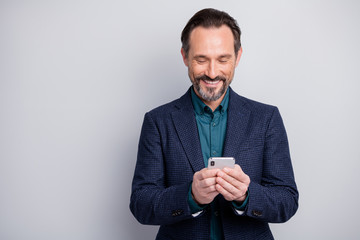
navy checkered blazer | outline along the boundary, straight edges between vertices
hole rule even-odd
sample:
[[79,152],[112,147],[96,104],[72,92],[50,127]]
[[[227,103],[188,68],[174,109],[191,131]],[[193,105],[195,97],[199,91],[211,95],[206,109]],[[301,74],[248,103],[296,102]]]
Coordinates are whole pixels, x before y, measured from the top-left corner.
[[[130,209],[138,221],[143,224],[161,225],[156,239],[209,239],[210,233],[210,209],[206,209],[198,217],[193,217],[187,201],[190,186],[194,173],[204,168],[204,162],[202,154],[190,91],[175,101],[159,107],[145,114],[139,143],[138,156],[132,186]],[[236,94],[230,87],[227,129],[225,140],[223,156],[234,157],[243,170],[252,179],[248,190],[249,198],[247,206],[242,216],[235,212],[231,203],[225,200],[221,195],[215,199],[220,202],[221,209],[220,213],[225,239],[273,239],[268,223],[279,223],[287,221],[294,215],[298,207],[298,193],[294,178],[286,133],[278,108],[247,99]]]

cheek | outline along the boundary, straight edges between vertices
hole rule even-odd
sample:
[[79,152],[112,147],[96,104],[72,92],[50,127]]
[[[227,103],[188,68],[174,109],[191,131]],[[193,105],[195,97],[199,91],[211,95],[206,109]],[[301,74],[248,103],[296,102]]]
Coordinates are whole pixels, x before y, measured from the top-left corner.
[[231,65],[227,66],[222,69],[223,74],[227,76],[232,76],[234,72],[234,67]]
[[195,64],[191,65],[190,71],[195,75],[205,74],[203,73],[205,72],[207,68],[206,69],[206,65],[202,65]]

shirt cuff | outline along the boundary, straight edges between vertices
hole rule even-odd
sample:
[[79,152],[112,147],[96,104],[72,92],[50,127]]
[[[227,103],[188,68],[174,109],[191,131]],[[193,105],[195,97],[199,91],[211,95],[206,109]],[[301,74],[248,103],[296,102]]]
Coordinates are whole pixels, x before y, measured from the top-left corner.
[[248,193],[246,199],[241,203],[243,204],[240,204],[234,201],[232,201],[232,204],[236,213],[240,215],[244,214],[245,209],[247,205],[249,197],[249,195]]
[[196,217],[200,215],[203,211],[206,206],[207,205],[198,205],[194,200],[192,196],[191,189],[192,191],[191,185],[192,187],[191,183],[190,186],[188,194],[188,203],[193,217]]

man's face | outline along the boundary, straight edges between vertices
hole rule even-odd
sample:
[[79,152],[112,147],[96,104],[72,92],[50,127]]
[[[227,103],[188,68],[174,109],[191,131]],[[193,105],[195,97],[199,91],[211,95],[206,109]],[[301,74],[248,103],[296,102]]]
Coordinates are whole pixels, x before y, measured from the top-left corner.
[[233,78],[235,69],[240,59],[241,53],[242,52],[241,47],[236,57],[234,47],[234,37],[229,27],[225,25],[218,28],[210,27],[212,28],[197,27],[191,32],[189,41],[190,47],[187,58],[183,49],[181,51],[185,65],[188,67],[188,71],[189,77],[194,87],[195,93],[205,102],[221,100]]

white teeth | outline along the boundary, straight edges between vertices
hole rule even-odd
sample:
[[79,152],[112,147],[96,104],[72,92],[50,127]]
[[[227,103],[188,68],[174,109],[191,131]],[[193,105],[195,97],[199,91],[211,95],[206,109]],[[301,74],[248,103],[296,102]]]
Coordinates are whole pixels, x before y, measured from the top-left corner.
[[214,85],[220,82],[220,80],[215,81],[211,81],[205,80],[203,81],[207,83],[207,84],[211,84]]

